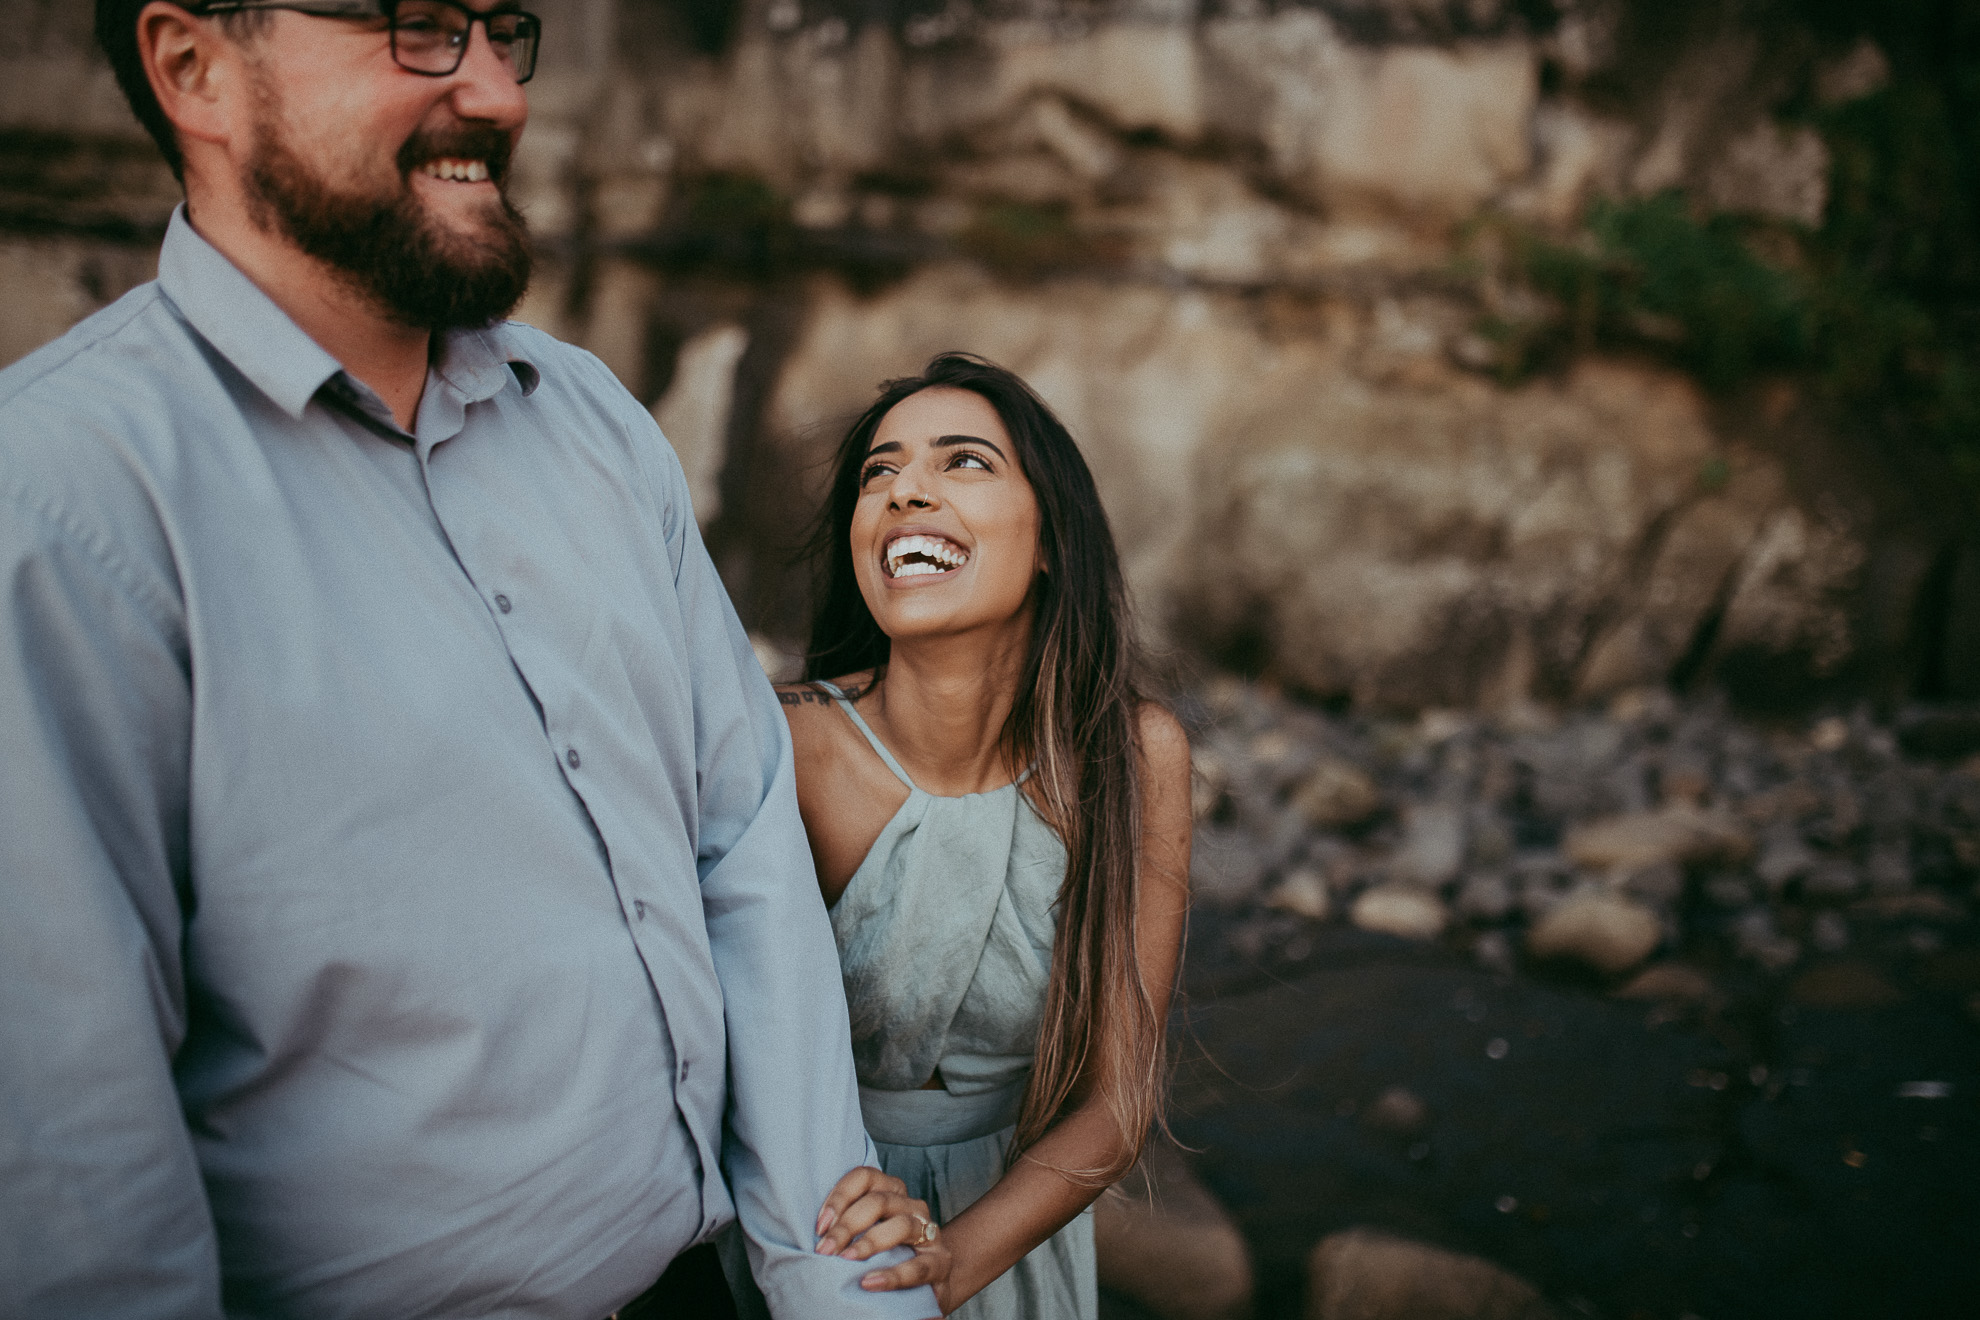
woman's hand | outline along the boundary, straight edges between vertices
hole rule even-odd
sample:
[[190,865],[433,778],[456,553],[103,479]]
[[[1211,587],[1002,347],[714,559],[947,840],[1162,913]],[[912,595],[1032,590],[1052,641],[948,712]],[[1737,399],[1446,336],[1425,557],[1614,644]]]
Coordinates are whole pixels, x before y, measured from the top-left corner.
[[914,1248],[915,1258],[892,1267],[875,1270],[862,1277],[861,1286],[868,1291],[891,1291],[927,1284],[936,1286],[938,1297],[950,1271],[951,1257],[925,1202],[907,1195],[904,1182],[873,1167],[861,1166],[843,1175],[828,1197],[817,1220],[817,1254],[837,1255],[847,1260],[863,1260],[900,1245]]

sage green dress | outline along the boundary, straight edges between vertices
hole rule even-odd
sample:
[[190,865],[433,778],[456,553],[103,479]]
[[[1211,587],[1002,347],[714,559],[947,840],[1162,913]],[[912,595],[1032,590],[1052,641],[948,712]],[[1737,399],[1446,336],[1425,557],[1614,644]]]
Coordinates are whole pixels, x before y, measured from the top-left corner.
[[[1036,1047],[1055,934],[1054,909],[1068,864],[1064,845],[1032,808],[1018,781],[991,792],[944,798],[920,790],[840,691],[822,683],[909,792],[830,911],[851,1015],[853,1049],[864,1117],[885,1169],[930,1205],[938,1224],[950,1221],[1001,1178]],[[952,1314],[963,1320],[1096,1320],[1098,1307],[1092,1218],[1086,1210]],[[939,1071],[942,1089],[919,1089]]]

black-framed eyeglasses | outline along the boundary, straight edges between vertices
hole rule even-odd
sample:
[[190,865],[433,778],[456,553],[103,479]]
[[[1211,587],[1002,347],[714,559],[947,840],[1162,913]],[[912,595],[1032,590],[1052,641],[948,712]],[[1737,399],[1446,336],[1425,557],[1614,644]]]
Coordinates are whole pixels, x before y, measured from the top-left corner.
[[538,16],[518,10],[477,11],[456,0],[216,0],[196,6],[201,15],[257,10],[287,10],[315,16],[358,19],[384,19],[389,27],[392,56],[399,67],[420,75],[438,77],[452,75],[463,63],[476,21],[483,25],[493,50],[514,75],[516,83],[527,83],[533,75],[542,30]]

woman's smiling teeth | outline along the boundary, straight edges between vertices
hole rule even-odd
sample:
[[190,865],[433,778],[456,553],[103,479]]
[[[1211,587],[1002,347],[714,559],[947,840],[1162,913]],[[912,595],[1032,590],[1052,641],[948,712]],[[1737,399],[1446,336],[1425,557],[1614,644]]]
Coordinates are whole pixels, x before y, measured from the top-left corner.
[[422,171],[432,177],[456,181],[473,182],[487,181],[490,176],[487,165],[484,161],[453,158],[441,158],[427,162]]
[[962,566],[970,558],[965,550],[944,538],[925,535],[908,535],[896,539],[886,546],[884,558],[885,568],[890,579],[942,573]]

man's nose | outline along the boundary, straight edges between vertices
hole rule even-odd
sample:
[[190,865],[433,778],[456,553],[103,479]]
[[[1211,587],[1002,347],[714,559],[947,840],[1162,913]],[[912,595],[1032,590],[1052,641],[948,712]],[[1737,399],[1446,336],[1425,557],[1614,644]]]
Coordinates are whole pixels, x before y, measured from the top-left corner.
[[452,98],[456,112],[464,119],[483,121],[505,129],[518,130],[526,122],[528,111],[527,95],[524,87],[516,81],[514,67],[498,54],[483,22],[470,25],[467,38],[468,46],[461,63],[453,75]]

